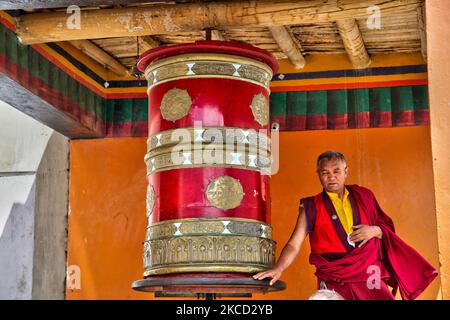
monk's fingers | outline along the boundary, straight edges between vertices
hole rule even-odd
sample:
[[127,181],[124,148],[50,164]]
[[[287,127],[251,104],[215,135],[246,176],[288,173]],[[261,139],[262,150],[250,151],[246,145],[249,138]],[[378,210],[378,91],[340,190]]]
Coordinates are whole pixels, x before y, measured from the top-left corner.
[[256,274],[258,275],[253,276],[254,279],[261,280],[268,277],[272,277],[273,275],[273,271],[271,270],[263,272]]
[[354,242],[359,242],[364,240],[368,240],[367,238],[362,235],[357,235],[359,236],[351,237],[350,240]]
[[352,227],[354,228],[352,229],[358,229],[364,226],[365,225],[357,225]]
[[271,286],[279,279],[280,275],[278,274],[276,275],[275,275],[269,283],[270,287]]
[[262,279],[266,277],[267,272],[261,272],[259,273],[254,275],[253,278],[258,280]]
[[354,233],[350,235],[350,239],[353,240],[362,236],[362,234],[360,233]]
[[368,239],[367,239],[363,241],[358,247],[361,247],[369,241]]
[[361,232],[361,230],[356,230],[358,231],[354,231],[354,232],[350,234],[350,237],[353,237],[359,235]]

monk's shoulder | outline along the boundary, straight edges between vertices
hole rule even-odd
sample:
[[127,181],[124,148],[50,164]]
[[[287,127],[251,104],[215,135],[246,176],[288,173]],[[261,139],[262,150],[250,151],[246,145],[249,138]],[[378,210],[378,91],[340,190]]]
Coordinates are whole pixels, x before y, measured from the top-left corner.
[[316,195],[312,196],[309,196],[301,198],[300,199],[299,203],[301,207],[304,207],[305,203],[314,203],[314,198],[318,196]]
[[350,188],[355,191],[356,191],[369,197],[374,197],[374,193],[368,188],[355,184],[351,185],[349,185],[348,188]]

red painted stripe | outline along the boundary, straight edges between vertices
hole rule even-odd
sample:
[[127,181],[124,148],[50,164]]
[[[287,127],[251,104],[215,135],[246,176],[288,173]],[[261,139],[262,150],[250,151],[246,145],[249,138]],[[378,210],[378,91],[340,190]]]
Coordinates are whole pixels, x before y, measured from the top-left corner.
[[135,121],[137,122],[133,122],[132,132],[132,136],[137,136],[141,137],[144,136],[148,136],[148,121],[143,121],[139,122]]
[[306,130],[306,115],[297,115],[293,116],[290,116],[287,121],[289,130],[298,131],[302,131]]
[[345,114],[328,114],[327,119],[327,128],[330,129],[347,129],[349,124],[349,116],[346,112]]
[[[0,71],[19,84],[47,102],[57,109],[63,112],[73,118],[74,117],[84,124],[95,124],[96,129],[98,126],[98,120],[92,112],[85,110],[72,101],[69,100],[60,93],[54,90],[40,79],[35,77],[26,70],[21,68],[2,55],[0,55]],[[67,113],[66,108],[72,111]],[[90,128],[94,129],[94,125]],[[54,104],[55,101],[59,103]]]
[[279,124],[279,131],[284,131],[289,130],[288,128],[287,119],[288,117],[284,115],[285,116],[271,116],[271,123],[273,123],[275,122]]
[[418,79],[414,80],[403,80],[383,82],[359,82],[353,83],[331,84],[312,85],[298,86],[283,86],[271,87],[271,92],[278,92],[301,91],[308,91],[331,90],[352,89],[375,88],[394,87],[403,86],[426,85],[428,84],[428,79]]
[[306,129],[309,130],[318,130],[327,129],[327,115],[325,114],[321,114],[319,115],[307,115],[306,120]]
[[389,111],[381,111],[383,112],[377,111],[371,112],[371,116],[370,114],[371,120],[371,127],[392,127],[392,113]]
[[14,25],[12,24],[7,20],[1,16],[0,17],[0,24],[4,25],[6,28],[14,32],[16,32],[16,29]]
[[321,130],[325,129],[332,130],[360,128],[367,128],[388,127],[403,126],[426,125],[430,123],[428,110],[408,110],[404,111],[366,112],[344,114],[316,115],[278,116],[271,116],[271,122],[279,122],[281,131],[294,131]]
[[414,116],[415,118],[415,124],[418,125],[429,125],[430,123],[430,119],[429,110],[415,110]]
[[415,121],[414,116],[415,111],[413,110],[394,110],[393,113],[393,125],[396,126],[411,126],[415,125]]
[[137,122],[107,122],[105,125],[105,137],[144,137],[148,136],[148,121],[139,121],[141,122],[135,121]]
[[370,128],[371,124],[370,119],[370,112],[360,112],[356,113],[350,113],[348,116],[348,128]]
[[132,93],[108,93],[107,96],[108,99],[122,99],[139,98],[148,98],[147,93],[136,93],[130,92]]

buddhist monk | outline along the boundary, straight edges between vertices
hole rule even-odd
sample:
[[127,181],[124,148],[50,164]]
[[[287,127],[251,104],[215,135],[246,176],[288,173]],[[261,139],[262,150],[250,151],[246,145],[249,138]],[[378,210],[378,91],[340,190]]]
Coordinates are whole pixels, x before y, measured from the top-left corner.
[[264,272],[257,273],[253,277],[260,280],[271,277],[270,285],[276,282],[284,271],[295,259],[307,235],[309,235],[311,250],[309,262],[315,266],[318,288],[334,291],[347,300],[394,300],[398,289],[403,300],[412,300],[421,294],[437,275],[437,271],[416,251],[399,238],[395,231],[393,221],[383,212],[372,191],[357,185],[345,185],[348,169],[344,155],[336,151],[326,151],[317,158],[317,173],[324,190],[317,195],[300,199],[299,213],[294,231],[273,268]]

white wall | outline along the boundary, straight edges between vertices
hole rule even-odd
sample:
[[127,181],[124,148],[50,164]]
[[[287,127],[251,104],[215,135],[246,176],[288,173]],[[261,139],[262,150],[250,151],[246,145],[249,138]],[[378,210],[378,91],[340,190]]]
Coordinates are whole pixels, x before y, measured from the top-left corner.
[[32,289],[33,256],[34,248],[35,187],[36,172],[53,130],[45,126],[19,111],[0,101],[0,299],[31,299]]
[[35,172],[37,169],[48,141],[53,132],[53,130],[10,106],[0,100],[0,177],[3,173],[12,172]]

